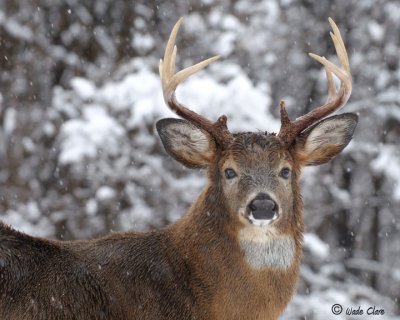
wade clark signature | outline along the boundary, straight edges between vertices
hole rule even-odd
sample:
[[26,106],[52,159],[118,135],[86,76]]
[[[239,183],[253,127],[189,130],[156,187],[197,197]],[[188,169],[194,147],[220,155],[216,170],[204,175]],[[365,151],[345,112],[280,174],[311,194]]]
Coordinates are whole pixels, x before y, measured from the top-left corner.
[[347,307],[344,311],[344,308],[339,304],[334,304],[331,309],[332,313],[335,315],[339,315],[343,313],[343,311],[346,315],[353,316],[366,316],[364,315],[373,316],[380,316],[385,314],[385,310],[375,306],[371,306],[366,308],[362,308],[361,306],[355,307]]

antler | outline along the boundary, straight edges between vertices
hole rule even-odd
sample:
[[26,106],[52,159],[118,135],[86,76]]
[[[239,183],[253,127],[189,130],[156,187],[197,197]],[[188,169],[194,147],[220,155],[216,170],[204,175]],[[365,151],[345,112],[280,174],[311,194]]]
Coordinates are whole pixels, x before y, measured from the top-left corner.
[[[336,66],[325,58],[312,53],[308,53],[312,58],[324,65],[328,82],[328,97],[325,104],[300,117],[294,121],[290,121],[284,102],[282,100],[280,104],[281,110],[281,128],[278,137],[284,145],[288,146],[295,140],[296,136],[306,128],[312,124],[332,113],[338,110],[345,105],[349,98],[352,90],[352,81],[349,64],[349,61],[345,46],[337,26],[333,20],[329,17],[329,22],[333,30],[330,34],[340,61],[341,67]],[[338,93],[336,89],[332,74],[336,75],[340,80],[340,88]]]
[[219,58],[219,56],[215,56],[175,73],[175,65],[177,49],[175,42],[178,31],[184,18],[180,18],[173,28],[165,50],[164,58],[160,59],[159,70],[160,77],[162,82],[163,94],[165,102],[176,114],[189,121],[211,134],[218,144],[222,147],[226,147],[232,139],[232,136],[227,127],[227,119],[225,115],[220,116],[216,122],[214,122],[192,111],[177,101],[175,91],[178,85],[190,76],[208,65]]

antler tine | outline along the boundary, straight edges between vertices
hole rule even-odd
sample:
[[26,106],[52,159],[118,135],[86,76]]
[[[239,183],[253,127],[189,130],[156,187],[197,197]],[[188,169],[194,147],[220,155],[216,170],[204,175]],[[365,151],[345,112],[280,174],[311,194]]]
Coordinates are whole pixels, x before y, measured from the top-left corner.
[[[308,54],[314,59],[321,63],[324,67],[326,72],[328,84],[328,97],[325,104],[300,117],[292,122],[288,118],[285,106],[281,102],[281,128],[278,136],[284,145],[289,145],[293,142],[297,135],[310,125],[332,113],[338,110],[345,105],[351,95],[352,87],[352,80],[350,70],[349,61],[346,49],[338,27],[330,17],[329,22],[333,30],[330,34],[334,44],[336,52],[340,62],[341,67],[337,66],[325,58],[312,53]],[[338,93],[333,78],[333,74],[339,78],[340,82],[340,88]]]
[[192,111],[177,101],[175,91],[179,84],[195,73],[204,68],[219,58],[219,56],[215,56],[200,62],[194,65],[175,73],[175,64],[177,51],[177,47],[175,45],[176,37],[183,20],[183,18],[180,18],[172,29],[165,51],[164,58],[160,59],[159,72],[162,84],[164,100],[169,107],[178,115],[210,133],[219,145],[224,146],[229,142],[231,135],[227,129],[226,120],[226,116],[220,116],[218,120],[214,122]]

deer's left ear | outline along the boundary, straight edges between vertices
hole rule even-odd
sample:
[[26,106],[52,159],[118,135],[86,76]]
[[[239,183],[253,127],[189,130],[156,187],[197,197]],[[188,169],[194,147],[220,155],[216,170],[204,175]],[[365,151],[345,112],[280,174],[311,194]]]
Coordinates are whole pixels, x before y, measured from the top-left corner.
[[301,165],[305,166],[322,164],[327,162],[330,160],[343,150],[351,140],[358,121],[357,115],[350,113],[343,114],[330,117],[323,120],[302,132],[297,138],[294,146],[296,155]]
[[189,122],[185,120],[169,118],[157,121],[156,127],[165,149],[173,158],[187,167],[191,168],[206,167],[212,160],[216,151],[216,146],[215,142],[209,133]]

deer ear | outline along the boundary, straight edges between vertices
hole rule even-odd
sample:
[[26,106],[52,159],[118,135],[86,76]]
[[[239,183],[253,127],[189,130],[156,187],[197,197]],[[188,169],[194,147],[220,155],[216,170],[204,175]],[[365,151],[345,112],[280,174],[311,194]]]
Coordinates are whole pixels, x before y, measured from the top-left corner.
[[330,160],[343,150],[351,140],[358,121],[357,114],[349,113],[339,115],[330,117],[323,120],[302,132],[296,140],[294,148],[297,156],[300,162],[303,166],[318,165],[328,162]]
[[192,168],[204,167],[212,161],[216,151],[216,145],[214,140],[210,134],[191,123],[185,120],[169,118],[160,120],[156,123],[156,127],[165,149],[169,155],[187,167]]

